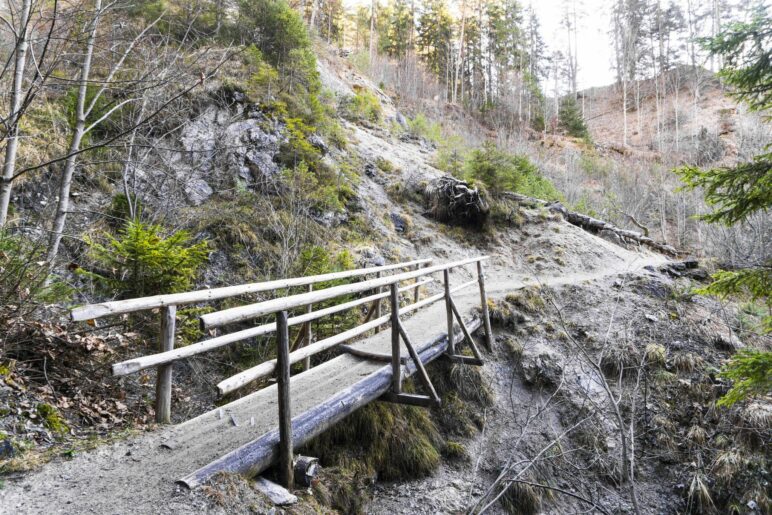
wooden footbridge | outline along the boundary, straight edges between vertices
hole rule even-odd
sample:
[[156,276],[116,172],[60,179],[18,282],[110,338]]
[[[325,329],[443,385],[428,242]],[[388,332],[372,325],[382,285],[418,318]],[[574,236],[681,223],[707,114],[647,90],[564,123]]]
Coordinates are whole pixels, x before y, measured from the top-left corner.
[[[162,445],[170,454],[163,461],[176,465],[174,456],[183,457],[200,467],[173,478],[192,489],[220,471],[256,475],[277,462],[280,480],[289,488],[293,485],[293,450],[361,407],[375,400],[427,406],[440,402],[424,365],[441,356],[462,364],[481,365],[483,360],[471,334],[483,325],[488,348],[492,339],[482,264],[486,255],[435,266],[427,259],[320,275],[285,279],[199,291],[117,301],[79,307],[72,311],[72,320],[81,321],[147,310],[160,309],[160,352],[114,364],[112,370],[115,377],[132,374],[151,367],[157,367],[156,408],[158,423],[170,423],[172,371],[176,361],[255,337],[275,333],[277,357],[220,382],[217,387],[220,394],[231,393],[255,381],[276,375],[276,383],[164,431]],[[203,329],[223,328],[239,323],[241,327],[259,317],[274,316],[276,321],[223,334],[188,346],[175,348],[175,317],[177,306],[274,291],[274,298],[203,315],[200,319]],[[367,317],[356,327],[314,342],[311,322],[338,312],[367,307]],[[425,395],[403,393],[402,378],[416,373]],[[345,352],[312,368],[310,357],[335,346]],[[470,265],[472,280],[451,285],[451,273]],[[421,298],[420,290],[438,279],[441,274],[441,291]],[[314,311],[315,305],[346,296],[345,302]],[[480,315],[465,320],[463,315],[479,302]],[[345,284],[319,289],[313,285],[351,279]],[[462,355],[457,348],[464,341],[470,346],[473,356]],[[301,326],[296,342],[289,341],[290,326]],[[300,286],[308,289],[305,293],[275,295]],[[291,376],[291,364],[302,363],[302,372]],[[464,291],[477,283],[480,297]],[[445,318],[446,322],[440,332],[433,324]],[[168,474],[178,474],[180,466],[170,466]],[[389,308],[389,314],[381,313],[384,302]],[[405,316],[425,308],[419,316]]]

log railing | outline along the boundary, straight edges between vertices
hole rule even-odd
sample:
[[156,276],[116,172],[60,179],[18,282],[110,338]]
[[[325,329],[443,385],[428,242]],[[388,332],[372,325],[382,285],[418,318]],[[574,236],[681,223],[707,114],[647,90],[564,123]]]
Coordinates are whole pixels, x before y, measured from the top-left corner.
[[[372,275],[395,270],[417,268],[431,263],[432,259],[420,259],[413,261],[311,276],[276,280],[188,292],[114,301],[77,307],[71,311],[71,320],[84,321],[110,316],[157,309],[161,311],[159,342],[160,353],[132,359],[113,365],[113,376],[122,376],[151,367],[157,367],[156,396],[156,418],[159,423],[169,423],[171,416],[172,365],[174,361],[248,338],[276,331],[276,324],[269,324],[210,339],[188,346],[175,349],[176,315],[177,306],[210,302],[215,300],[300,286],[308,286],[311,293],[313,284]],[[311,311],[312,303],[307,304],[307,319],[298,321],[299,316],[289,320],[290,325],[312,320],[321,316],[352,307],[335,306],[315,313]],[[310,342],[310,325],[305,332],[307,346]],[[427,282],[410,285],[416,289]]]
[[[290,369],[291,365],[390,322],[391,326],[391,357],[392,371],[391,390],[382,396],[383,400],[408,404],[426,406],[439,403],[439,399],[420,358],[399,316],[444,299],[447,306],[449,353],[451,359],[461,363],[482,365],[482,357],[452,297],[453,291],[479,283],[481,308],[486,330],[487,347],[491,346],[490,326],[482,265],[487,256],[481,256],[352,284],[347,284],[237,307],[200,316],[202,328],[215,328],[272,314],[276,316],[276,324],[265,324],[276,330],[277,346],[277,357],[221,382],[218,386],[221,393],[230,392],[256,379],[276,373],[277,381],[279,421],[279,476],[287,488],[293,487],[293,444],[290,385]],[[379,301],[385,294],[380,291],[387,287],[390,301],[390,313],[328,338],[316,342],[291,353],[288,329],[291,320],[288,311],[346,295],[370,291],[379,292],[371,296]],[[400,308],[399,292],[421,284],[420,278],[436,272],[443,272],[444,292]],[[406,394],[402,392],[402,371],[401,340],[405,345],[427,395]],[[469,264],[477,264],[478,278],[453,288],[450,284],[450,270]],[[475,357],[457,354],[453,334],[454,316]],[[296,324],[326,315],[326,309],[293,317]],[[400,288],[400,282],[415,280],[408,288]],[[351,305],[366,302],[366,298],[347,303]]]
[[[453,294],[476,283],[479,284],[482,320],[480,324],[486,328],[486,346],[490,349],[492,341],[482,263],[488,256],[481,256],[352,284],[343,285],[232,308],[201,316],[202,328],[213,328],[272,314],[276,317],[275,323],[259,326],[276,333],[277,345],[277,357],[222,381],[218,386],[221,393],[231,392],[255,380],[275,373],[277,379],[278,417],[277,446],[271,450],[263,447],[267,444],[262,437],[237,449],[181,480],[183,484],[194,487],[215,473],[223,471],[254,473],[266,465],[269,458],[275,452],[280,480],[290,489],[293,485],[293,446],[304,442],[323,427],[293,427],[291,408],[290,366],[371,330],[390,323],[391,327],[391,352],[386,354],[368,349],[346,346],[346,350],[352,354],[369,359],[390,362],[391,377],[388,390],[378,395],[381,400],[421,406],[437,405],[440,400],[429,378],[418,350],[413,344],[401,319],[403,315],[442,300],[446,303],[448,320],[447,353],[449,359],[464,364],[482,365],[482,357],[460,312],[453,299]],[[294,351],[290,351],[288,326],[303,323],[341,309],[345,309],[374,300],[378,302],[385,297],[389,297],[390,313],[362,323],[358,326]],[[426,282],[425,276],[439,272],[443,274],[444,288],[442,292],[400,307],[400,293],[413,289]],[[308,312],[290,318],[289,310],[296,310],[319,302],[350,294],[376,291],[376,294],[323,310]],[[450,287],[450,271],[455,268],[475,263],[478,277],[462,284]],[[406,394],[402,391],[403,365],[408,371],[415,371],[427,395]],[[463,338],[459,343],[467,342],[474,356],[458,355],[454,327],[454,317],[460,326]],[[404,342],[408,355],[403,360],[401,342]],[[405,287],[399,284],[407,281],[415,281]],[[328,420],[338,420],[334,413]]]

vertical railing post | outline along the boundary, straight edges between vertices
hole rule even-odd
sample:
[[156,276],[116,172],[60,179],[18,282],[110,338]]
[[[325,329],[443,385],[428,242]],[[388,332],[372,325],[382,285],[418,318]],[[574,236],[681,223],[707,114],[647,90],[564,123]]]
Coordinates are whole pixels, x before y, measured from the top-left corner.
[[294,485],[293,452],[292,429],[290,399],[290,370],[289,347],[289,336],[287,318],[287,311],[276,312],[277,356],[277,372],[279,427],[279,479],[287,489],[292,489]]
[[[157,366],[156,395],[156,422],[163,424],[169,424],[171,421],[171,401],[172,379],[173,363]],[[176,305],[161,307],[161,323],[159,345],[160,352],[170,351],[174,349],[176,323]]]
[[449,273],[449,269],[443,269],[443,275],[445,294],[445,298],[447,322],[448,351],[451,355],[455,355],[455,344],[453,332],[453,314],[451,302],[450,284]]
[[493,338],[491,326],[484,279],[485,277],[483,269],[482,261],[478,261],[477,264],[478,279],[481,299],[481,307],[485,333],[486,335],[486,346],[488,351],[491,351],[493,346]]
[[[382,316],[382,304],[381,299],[377,299],[375,306],[375,318],[377,319]],[[375,293],[380,293],[383,291],[381,287],[378,287]],[[380,271],[376,273],[376,278],[380,278],[382,274]],[[376,327],[373,332],[377,333],[380,332],[380,327]]]
[[[419,301],[420,291],[420,287],[416,287],[414,291],[414,303],[416,303]],[[415,265],[415,270],[419,270],[421,267],[422,269],[424,265],[420,264]],[[420,277],[416,277],[415,280],[416,284],[420,281]]]
[[390,285],[391,317],[391,325],[392,333],[391,337],[392,343],[392,391],[395,395],[401,393],[401,368],[399,320],[399,306],[398,283],[394,283]]
[[[305,326],[305,336],[306,346],[312,345],[312,326],[311,321],[308,321]],[[309,356],[303,359],[303,369],[306,371],[311,368],[311,357]],[[312,313],[312,304],[308,304],[306,309],[307,313]],[[308,291],[309,293],[313,291],[313,284],[308,284]]]

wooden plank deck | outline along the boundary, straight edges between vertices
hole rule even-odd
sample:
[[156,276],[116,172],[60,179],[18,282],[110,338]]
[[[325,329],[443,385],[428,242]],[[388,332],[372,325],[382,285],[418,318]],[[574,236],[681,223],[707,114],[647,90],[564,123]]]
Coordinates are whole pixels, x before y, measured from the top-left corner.
[[[215,459],[277,428],[278,424],[278,397],[276,385],[271,385],[224,406],[212,410],[167,430],[160,436],[160,443],[172,453],[206,455]],[[307,371],[292,376],[290,389],[293,420],[386,366],[383,360],[365,358],[348,354],[343,354]],[[440,335],[445,334],[444,325],[445,309],[444,302],[440,301],[418,312],[403,321],[404,326],[416,344],[419,353],[424,351]],[[351,345],[370,353],[391,356],[391,330],[387,329]],[[479,293],[473,287],[456,294],[456,301],[462,313],[468,313],[474,307],[479,305]],[[402,343],[402,355],[407,357],[408,351]],[[234,425],[233,418],[238,422],[238,426]]]

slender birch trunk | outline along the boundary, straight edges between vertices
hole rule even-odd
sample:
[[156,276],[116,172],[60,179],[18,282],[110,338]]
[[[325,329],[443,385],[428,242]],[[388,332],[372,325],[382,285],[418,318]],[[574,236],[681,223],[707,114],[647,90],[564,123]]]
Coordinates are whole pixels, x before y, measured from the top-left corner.
[[29,33],[30,17],[32,0],[23,0],[19,29],[16,39],[14,78],[11,93],[11,105],[8,119],[10,123],[10,128],[6,138],[7,140],[2,179],[0,183],[0,229],[6,224],[12,189],[12,182],[16,164],[16,159],[19,141],[19,124],[21,116],[22,101],[24,96],[23,90],[23,82],[26,65],[29,42]]
[[58,254],[59,248],[63,234],[69,205],[69,199],[72,180],[77,162],[77,153],[86,130],[86,118],[87,114],[86,105],[88,87],[97,30],[102,12],[102,0],[95,0],[94,13],[86,46],[86,50],[81,70],[76,108],[76,123],[73,129],[71,141],[68,152],[69,157],[66,161],[62,172],[56,213],[50,237],[47,259],[49,263],[53,264]]

